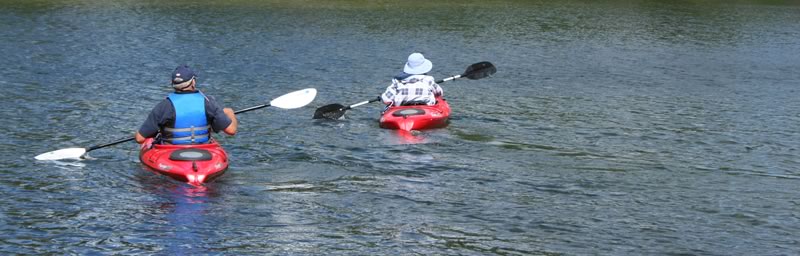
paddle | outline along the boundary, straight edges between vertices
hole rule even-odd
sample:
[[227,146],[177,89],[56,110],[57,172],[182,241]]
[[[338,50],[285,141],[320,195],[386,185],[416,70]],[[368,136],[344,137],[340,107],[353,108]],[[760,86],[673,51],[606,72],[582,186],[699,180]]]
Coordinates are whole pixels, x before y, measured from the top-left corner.
[[[487,77],[496,73],[496,68],[491,62],[479,62],[469,66],[463,74],[450,77],[436,81],[437,84],[457,79],[463,77],[473,80],[481,79]],[[345,111],[361,105],[366,104],[382,100],[378,97],[374,99],[357,103],[349,106],[344,106],[338,103],[326,105],[316,109],[314,114],[313,119],[320,119],[324,118],[329,119],[339,119],[344,115]]]
[[[254,110],[272,106],[283,109],[293,109],[305,106],[311,102],[315,98],[317,91],[313,88],[309,88],[301,90],[288,93],[274,99],[268,103],[239,110],[234,112],[234,114],[238,114]],[[106,147],[134,140],[136,138],[127,138],[109,143],[93,146],[86,148],[69,148],[52,151],[35,156],[35,160],[51,160],[74,159],[81,159],[87,152]]]

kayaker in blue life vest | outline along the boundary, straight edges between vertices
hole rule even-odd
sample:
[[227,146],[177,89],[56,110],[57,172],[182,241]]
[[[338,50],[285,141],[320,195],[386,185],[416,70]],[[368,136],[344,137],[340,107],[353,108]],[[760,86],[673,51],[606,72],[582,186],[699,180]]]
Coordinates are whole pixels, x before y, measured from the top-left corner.
[[176,68],[173,73],[171,82],[175,91],[154,107],[135,135],[136,141],[141,144],[148,138],[157,137],[157,143],[174,144],[200,144],[210,142],[210,131],[218,132],[222,131],[230,135],[236,135],[238,123],[232,108],[224,108],[211,97],[204,94],[196,89],[196,73],[187,66],[183,65]]
[[432,105],[436,104],[436,96],[443,96],[443,90],[435,81],[433,77],[426,74],[432,69],[432,63],[428,60],[420,53],[412,53],[409,56],[402,72],[393,78],[392,82],[381,96],[381,100],[388,106],[421,105]]

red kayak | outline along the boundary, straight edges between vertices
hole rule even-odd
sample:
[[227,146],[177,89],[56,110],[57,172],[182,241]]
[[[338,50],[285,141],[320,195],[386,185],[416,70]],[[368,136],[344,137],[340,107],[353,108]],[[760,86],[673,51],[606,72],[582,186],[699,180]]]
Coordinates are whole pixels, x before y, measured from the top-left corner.
[[203,183],[208,182],[221,175],[227,170],[229,164],[227,155],[222,146],[215,141],[206,144],[182,145],[153,144],[153,139],[148,139],[141,145],[140,156],[141,162],[151,170],[156,172],[193,185],[199,185]]
[[448,103],[442,97],[437,97],[437,104],[431,106],[425,105],[403,106],[391,107],[385,111],[379,121],[382,128],[391,129],[397,129],[406,131],[439,128],[447,126],[449,117],[451,111]]

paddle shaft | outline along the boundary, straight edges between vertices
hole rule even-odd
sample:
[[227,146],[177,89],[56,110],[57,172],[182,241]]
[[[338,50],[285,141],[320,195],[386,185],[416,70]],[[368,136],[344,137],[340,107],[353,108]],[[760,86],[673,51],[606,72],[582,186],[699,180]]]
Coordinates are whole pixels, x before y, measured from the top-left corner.
[[[355,107],[374,102],[382,100],[381,99],[381,97],[377,97],[377,98],[370,100],[357,103],[349,106],[341,110],[347,110],[351,109]],[[458,75],[442,79],[435,82],[436,84],[457,79],[466,75],[467,74],[461,74],[463,75]]]
[[271,106],[270,104],[262,104],[264,105],[260,105],[247,108],[239,110],[234,112],[234,114],[238,114],[246,112],[263,108]]
[[466,75],[467,74],[460,74],[462,75],[458,75],[446,78],[436,81],[434,82],[437,83],[442,83],[448,81],[454,80],[462,77]]
[[[381,101],[381,97],[378,97],[371,100],[359,102],[337,110],[337,112],[340,112],[348,110],[356,107],[374,102]],[[468,75],[466,74],[460,74],[462,75],[458,75],[442,79],[435,82],[436,83],[442,83],[448,81],[454,80]]]
[[380,99],[382,98],[378,97],[377,98],[370,100],[357,103],[349,106],[341,110],[346,110],[366,104],[378,101],[382,100]]
[[98,145],[87,148],[86,151],[87,152],[98,149],[114,145],[130,141],[134,140],[135,138],[131,137],[133,138],[122,139],[114,142]]
[[[86,152],[106,147],[111,146],[130,141],[135,140],[135,138],[131,137],[133,138],[128,138],[104,144],[93,146],[90,147],[86,149]],[[239,110],[234,112],[234,114],[238,114],[246,112],[263,108],[271,106],[270,104],[262,104],[264,105],[260,105],[247,108]]]
[[[450,77],[435,81],[436,84],[442,83],[464,77],[474,80],[484,78],[493,74],[497,71],[494,65],[489,62],[484,61],[470,65],[463,74]],[[332,119],[337,119],[344,115],[345,111],[361,105],[367,104],[381,100],[381,96],[372,100],[364,101],[346,107],[339,104],[331,104],[318,108],[315,112],[313,119],[325,118]]]

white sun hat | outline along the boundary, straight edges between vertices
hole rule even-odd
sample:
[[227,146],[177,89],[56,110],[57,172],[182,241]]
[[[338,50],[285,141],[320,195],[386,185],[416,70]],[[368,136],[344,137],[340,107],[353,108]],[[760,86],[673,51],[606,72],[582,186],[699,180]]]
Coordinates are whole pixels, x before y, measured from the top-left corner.
[[415,75],[428,73],[432,68],[432,62],[428,60],[420,53],[412,53],[408,58],[406,65],[405,63],[404,71],[405,73]]

